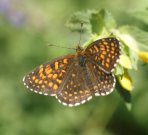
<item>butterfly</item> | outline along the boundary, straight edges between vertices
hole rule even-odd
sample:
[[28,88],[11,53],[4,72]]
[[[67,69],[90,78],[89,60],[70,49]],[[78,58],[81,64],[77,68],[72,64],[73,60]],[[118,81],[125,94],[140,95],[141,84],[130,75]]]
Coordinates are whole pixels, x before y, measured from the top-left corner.
[[104,96],[110,94],[114,90],[116,81],[113,71],[118,63],[121,52],[121,47],[118,40],[112,37],[105,38],[99,39],[93,42],[84,49],[78,45],[76,48],[76,53],[63,56],[54,59],[37,67],[24,77],[23,80],[25,86],[36,93],[45,95],[54,96],[58,99],[58,101],[64,105],[71,106],[77,106],[84,103],[92,98],[92,96]]

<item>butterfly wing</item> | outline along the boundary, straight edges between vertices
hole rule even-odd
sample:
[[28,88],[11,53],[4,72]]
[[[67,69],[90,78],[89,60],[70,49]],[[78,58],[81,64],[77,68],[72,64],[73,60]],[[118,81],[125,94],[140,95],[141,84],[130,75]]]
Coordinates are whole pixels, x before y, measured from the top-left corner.
[[115,86],[116,80],[113,74],[111,73],[106,73],[100,69],[97,65],[95,65],[90,61],[88,64],[88,68],[90,73],[89,73],[91,78],[92,84],[91,82],[92,87],[91,85],[91,92],[92,90],[96,97],[97,96],[104,96],[109,94],[113,91]]
[[69,71],[70,71],[75,60],[75,55],[65,55],[67,56],[60,57],[53,60],[44,64],[43,64],[35,69],[23,78],[24,85],[32,91],[33,91],[40,94],[55,96],[55,95],[59,90],[60,85],[63,83],[64,83],[64,79],[65,79]]
[[67,79],[61,88],[61,90],[57,96],[58,99],[60,103],[61,103],[68,106],[77,106],[86,102],[87,101],[88,101],[92,98],[92,94],[93,94],[88,85],[88,83],[87,83],[89,78],[86,78],[86,76],[84,76],[86,67],[82,68],[77,62],[73,65],[73,68],[67,77]]
[[109,37],[111,38],[106,38],[100,39],[92,43],[86,48],[85,53],[85,54],[91,61],[99,66],[101,70],[102,70],[107,73],[108,73],[112,72],[118,61],[121,51],[119,43],[119,41],[115,38]]

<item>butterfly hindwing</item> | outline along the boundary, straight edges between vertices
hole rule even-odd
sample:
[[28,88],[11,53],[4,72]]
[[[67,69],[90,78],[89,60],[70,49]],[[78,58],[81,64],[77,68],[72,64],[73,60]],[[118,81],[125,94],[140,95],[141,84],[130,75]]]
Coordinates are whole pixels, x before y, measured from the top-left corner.
[[80,66],[76,61],[74,65],[73,63],[73,68],[69,74],[68,74],[66,82],[61,86],[61,90],[57,96],[58,100],[65,105],[72,106],[76,106],[84,103],[88,101],[92,98],[92,91],[90,91],[90,89],[87,83],[87,81],[84,75],[84,69],[80,67]]
[[91,61],[88,63],[89,71],[92,73],[90,73],[92,77],[91,76],[92,85],[91,87],[95,96],[104,96],[109,94],[113,91],[115,86],[116,80],[113,74],[111,73],[106,73],[100,69],[97,65],[94,65]]

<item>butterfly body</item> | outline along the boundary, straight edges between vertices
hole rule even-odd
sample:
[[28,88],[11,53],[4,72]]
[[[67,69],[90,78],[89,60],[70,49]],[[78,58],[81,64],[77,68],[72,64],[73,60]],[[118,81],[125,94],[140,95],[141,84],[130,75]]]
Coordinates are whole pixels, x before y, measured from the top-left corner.
[[115,38],[105,38],[96,41],[92,43],[85,49],[84,49],[79,46],[76,47],[76,54],[71,54],[57,58],[44,64],[43,64],[35,69],[26,76],[25,76],[23,80],[25,85],[33,91],[37,93],[52,96],[56,96],[59,102],[63,103],[65,105],[72,106],[76,106],[82,104],[91,99],[93,95],[98,96],[104,96],[109,94],[114,90],[116,80],[112,72],[116,65],[118,61],[120,54],[120,48],[119,41]]

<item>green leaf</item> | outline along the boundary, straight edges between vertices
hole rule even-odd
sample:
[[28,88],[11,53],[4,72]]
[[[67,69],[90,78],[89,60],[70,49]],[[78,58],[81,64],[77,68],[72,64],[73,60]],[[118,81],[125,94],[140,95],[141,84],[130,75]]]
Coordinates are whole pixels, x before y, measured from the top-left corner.
[[66,26],[70,28],[73,31],[80,31],[81,29],[80,24],[83,23],[84,25],[83,30],[85,30],[90,33],[93,34],[95,34],[100,35],[104,30],[105,29],[109,32],[107,33],[111,33],[110,30],[116,27],[116,23],[113,17],[110,12],[105,9],[103,9],[99,11],[97,10],[88,10],[85,12],[77,12],[72,15],[68,20],[66,24]]
[[71,17],[67,20],[66,25],[71,31],[76,31],[80,32],[81,30],[81,25],[79,24],[83,23],[83,32],[85,30],[90,32],[91,30],[90,19],[90,15],[89,11],[85,12],[76,12],[70,16]]
[[119,64],[118,64],[114,71],[114,74],[117,75],[123,75],[124,74],[124,70],[122,66]]
[[121,28],[120,26],[120,31],[125,34],[126,32],[126,34],[130,34],[134,39],[136,41],[139,48],[145,50],[145,51],[148,50],[148,37],[147,39],[148,35],[148,32],[142,30],[137,27],[131,26],[122,26]]
[[117,25],[115,20],[111,13],[107,10],[106,9],[102,9],[99,13],[102,17],[104,22],[105,27],[110,30],[111,29],[115,28]]
[[148,25],[148,10],[144,10],[142,11],[138,11],[131,13],[131,17],[132,16],[141,21]]
[[95,12],[91,14],[90,22],[91,24],[91,30],[94,35],[95,33],[100,34],[102,32],[104,24],[104,21],[102,17],[98,12]]
[[110,32],[110,30],[116,27],[116,22],[115,20],[109,11],[105,9],[102,9],[102,10],[94,12],[92,12],[90,21],[92,28],[92,33],[95,33],[100,35],[104,28],[105,29],[109,32]]

